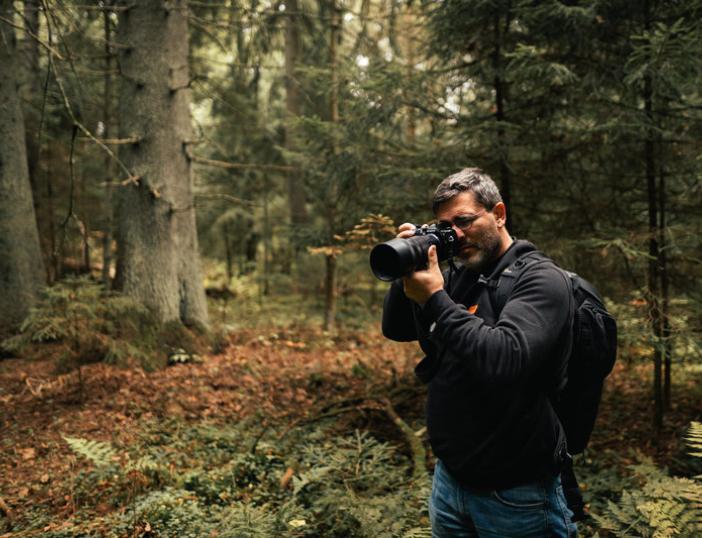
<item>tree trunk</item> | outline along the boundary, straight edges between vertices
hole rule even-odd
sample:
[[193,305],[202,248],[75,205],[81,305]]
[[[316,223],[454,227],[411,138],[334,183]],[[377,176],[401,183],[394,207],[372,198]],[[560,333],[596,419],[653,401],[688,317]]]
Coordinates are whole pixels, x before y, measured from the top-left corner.
[[[656,185],[656,174],[655,147],[656,133],[654,127],[655,120],[653,108],[653,81],[650,73],[645,73],[644,78],[644,84],[643,93],[645,118],[647,125],[644,146],[644,156],[648,203],[648,243],[649,259],[647,276],[648,280],[648,311],[653,335],[654,367],[654,428],[658,435],[662,429],[664,411],[662,373],[662,326],[659,299],[660,263],[660,254],[658,240],[658,197]],[[651,26],[650,17],[650,6],[647,0],[644,5],[645,28],[648,32]]]
[[[341,20],[340,13],[335,0],[331,0],[331,24],[329,58],[331,83],[330,94],[330,122],[336,125],[339,121],[339,112],[338,89],[339,85],[338,76],[337,46],[341,33]],[[326,255],[325,267],[326,271],[325,282],[325,305],[324,330],[333,331],[335,327],[337,300],[337,264],[336,253]],[[335,228],[335,207],[329,207],[327,211],[327,223],[329,235],[329,244],[333,245]],[[339,151],[335,141],[333,141],[332,154],[336,155]]]
[[[495,94],[495,117],[497,124],[497,151],[499,162],[501,183],[500,189],[503,200],[508,208],[506,228],[515,234],[511,208],[511,172],[509,164],[508,149],[504,128],[504,124],[506,120],[505,107],[505,96],[506,90],[502,72],[502,47],[503,35],[500,28],[501,20],[501,15],[498,11],[494,16],[494,33],[493,68],[494,72],[493,87]],[[508,12],[506,16],[508,20],[505,26],[505,34],[508,30],[510,16]]]
[[270,250],[271,228],[270,222],[269,205],[268,197],[270,188],[268,176],[264,173],[263,204],[263,258],[262,262],[263,266],[262,275],[261,291],[260,296],[269,296]]
[[[226,271],[227,279],[226,288],[230,288],[233,277],[233,254],[231,246],[230,237],[229,225],[225,223],[222,230],[223,232],[223,240],[225,248],[226,262]],[[240,269],[240,273],[242,272]]]
[[24,38],[24,54],[26,62],[26,96],[29,103],[27,117],[25,121],[27,129],[26,135],[27,153],[30,180],[35,198],[35,211],[38,216],[40,212],[39,203],[38,169],[40,148],[40,142],[38,138],[39,115],[36,109],[41,81],[39,60],[40,56],[38,37],[40,33],[39,12],[39,0],[24,0],[24,9],[23,14],[27,31]]
[[331,332],[335,330],[335,323],[337,304],[337,295],[336,291],[337,285],[337,256],[334,254],[329,254],[325,256],[325,267],[326,271],[325,284],[325,305],[324,330]]
[[[13,28],[7,24],[0,22],[0,326],[7,328],[13,327],[25,317],[30,307],[35,304],[45,279],[30,183],[27,159],[24,122],[17,90],[18,66],[16,62],[16,41]],[[14,19],[13,2],[9,0],[0,0],[0,14],[6,19]]]
[[23,18],[26,29],[23,50],[25,70],[23,99],[24,103],[25,136],[29,176],[32,191],[43,262],[46,269],[46,279],[50,285],[55,280],[53,228],[53,207],[47,193],[50,179],[47,173],[43,182],[40,165],[42,145],[41,136],[41,113],[43,96],[44,76],[40,64],[40,47],[38,39],[40,35],[40,0],[24,0]]
[[127,9],[120,12],[117,41],[124,46],[119,55],[122,77],[119,107],[120,137],[138,137],[139,143],[122,146],[122,160],[137,179],[120,190],[117,203],[118,280],[124,292],[151,307],[162,322],[179,320],[186,324],[207,325],[207,310],[200,268],[192,188],[192,172],[187,148],[193,137],[189,109],[190,100],[188,58],[187,0],[145,0],[136,3],[125,1],[119,3]]
[[666,223],[665,171],[661,166],[659,185],[659,245],[660,267],[661,291],[662,300],[661,307],[661,322],[663,361],[663,402],[664,410],[670,410],[671,404],[671,384],[672,350],[670,318],[670,294],[668,272],[666,242]]
[[[300,50],[300,16],[298,0],[287,0],[286,4],[285,67],[286,108],[285,123],[285,146],[288,151],[294,151],[298,149],[297,138],[297,130],[295,123],[300,115],[300,85],[296,71]],[[290,214],[292,225],[306,224],[308,218],[306,207],[306,198],[302,175],[298,169],[288,172],[288,185]]]
[[54,191],[52,175],[53,173],[51,166],[53,155],[52,145],[48,142],[46,153],[47,153],[46,176],[46,209],[48,229],[47,231],[48,239],[46,240],[48,252],[46,259],[47,267],[47,279],[49,284],[53,284],[60,277],[61,271],[61,258],[58,254],[57,236],[54,215]]
[[[416,29],[417,22],[414,8],[410,3],[402,7],[403,11],[399,17],[400,21],[401,31],[398,36],[398,48],[402,55],[404,60],[407,83],[407,88],[410,88],[412,78],[414,75],[414,68],[416,61],[415,47],[417,42]],[[406,106],[404,110],[404,134],[406,143],[411,146],[415,144],[417,127],[415,109],[413,106]],[[411,92],[404,90],[405,101],[410,102],[412,97]]]
[[[102,247],[102,257],[103,263],[101,279],[106,290],[111,287],[111,276],[113,229],[113,215],[112,184],[115,178],[114,164],[112,159],[106,155],[104,161],[106,180],[103,203],[104,225]],[[105,57],[105,73],[103,83],[103,137],[108,140],[111,134],[115,131],[112,127],[113,116],[112,111],[112,87],[113,83],[111,74],[113,62],[113,54],[111,49],[112,35],[112,30],[110,17],[111,13],[107,9],[103,13],[103,21],[105,41],[104,47]]]

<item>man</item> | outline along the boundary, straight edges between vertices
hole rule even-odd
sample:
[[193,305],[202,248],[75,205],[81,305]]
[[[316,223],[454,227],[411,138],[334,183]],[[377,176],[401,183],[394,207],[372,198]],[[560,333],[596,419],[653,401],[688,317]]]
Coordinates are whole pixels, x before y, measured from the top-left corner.
[[[551,262],[531,264],[514,285],[512,293],[499,314],[494,313],[489,290],[504,269],[535,246],[525,241],[513,240],[506,228],[506,208],[493,180],[477,168],[469,168],[444,179],[434,194],[433,209],[439,225],[451,226],[458,237],[457,271],[450,270],[446,280],[439,267],[435,246],[430,247],[428,267],[393,283],[384,303],[383,332],[388,338],[400,341],[418,340],[426,356],[416,367],[416,374],[428,384],[427,423],[430,441],[437,459],[429,507],[433,537],[529,537],[576,536],[576,529],[564,497],[559,474],[568,457],[564,433],[549,400],[564,382],[567,356],[570,350],[573,301],[569,281]],[[414,225],[407,223],[400,225],[398,237],[412,237]]]

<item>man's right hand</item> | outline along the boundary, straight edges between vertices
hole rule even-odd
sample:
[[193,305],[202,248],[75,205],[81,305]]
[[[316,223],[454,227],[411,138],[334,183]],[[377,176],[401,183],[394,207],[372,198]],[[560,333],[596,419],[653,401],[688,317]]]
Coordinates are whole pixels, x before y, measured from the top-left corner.
[[398,233],[396,238],[402,238],[406,239],[413,236],[416,229],[415,225],[411,223],[402,223],[398,228]]

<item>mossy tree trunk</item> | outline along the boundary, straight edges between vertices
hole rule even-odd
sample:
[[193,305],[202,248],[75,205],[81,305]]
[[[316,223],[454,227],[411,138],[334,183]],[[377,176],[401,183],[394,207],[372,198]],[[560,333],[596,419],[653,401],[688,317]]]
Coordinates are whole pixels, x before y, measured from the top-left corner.
[[[20,322],[37,299],[39,292],[45,281],[44,273],[29,176],[25,136],[25,127],[17,89],[19,68],[17,60],[17,45],[14,30],[9,24],[0,22],[0,327],[7,328]],[[13,4],[12,0],[0,0],[0,15],[8,21],[14,18]]]
[[201,276],[192,189],[192,174],[188,148],[193,139],[190,114],[190,80],[188,62],[188,6],[185,0],[146,0],[135,3],[126,1],[119,3],[126,8],[120,15],[116,41],[122,45],[119,56],[119,66],[122,77],[119,104],[119,119],[121,138],[134,138],[139,142],[122,147],[121,159],[136,178],[121,189],[117,198],[118,288],[152,308],[163,322],[178,320],[188,325],[206,325],[208,320],[204,290]]

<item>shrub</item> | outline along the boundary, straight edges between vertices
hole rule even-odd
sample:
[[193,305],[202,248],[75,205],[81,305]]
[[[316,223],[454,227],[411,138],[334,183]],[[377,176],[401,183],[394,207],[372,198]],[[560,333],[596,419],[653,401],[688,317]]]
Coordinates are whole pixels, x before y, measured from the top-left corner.
[[190,352],[200,352],[204,346],[201,337],[178,322],[160,326],[150,311],[139,302],[118,293],[104,290],[101,285],[86,277],[71,277],[45,289],[41,302],[32,309],[20,328],[19,334],[3,341],[2,346],[6,351],[31,357],[46,356],[46,344],[50,344],[53,351],[58,360],[59,370],[68,371],[87,363],[102,361],[123,366],[134,362],[148,369],[165,366],[167,352],[177,348],[183,348]]

